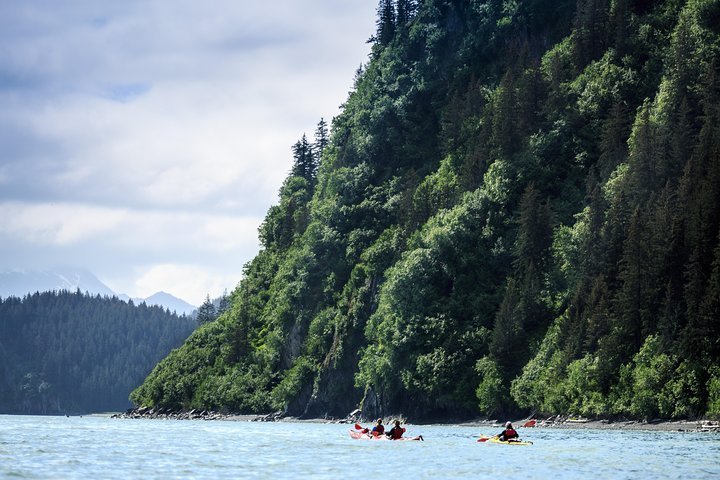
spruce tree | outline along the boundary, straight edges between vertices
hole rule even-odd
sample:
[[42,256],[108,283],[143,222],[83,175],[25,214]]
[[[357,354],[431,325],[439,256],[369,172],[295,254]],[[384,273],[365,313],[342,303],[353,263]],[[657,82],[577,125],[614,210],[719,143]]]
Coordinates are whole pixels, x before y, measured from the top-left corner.
[[378,8],[378,17],[377,24],[376,43],[384,47],[388,45],[395,35],[396,26],[395,9],[392,0],[380,0]]
[[601,57],[607,42],[608,4],[607,0],[577,0],[576,15],[574,23],[575,29],[573,47],[574,60],[576,69],[580,71],[589,63],[594,60]]
[[303,134],[302,138],[292,146],[292,150],[294,161],[292,169],[292,175],[305,178],[309,184],[313,184],[316,174],[317,166],[315,158],[312,151],[312,148],[305,134]]
[[198,308],[197,313],[197,324],[202,325],[213,321],[217,318],[215,306],[210,299],[208,294],[205,300],[202,305]]
[[220,297],[219,302],[217,309],[217,316],[221,315],[227,311],[230,305],[230,299],[227,292],[227,288],[225,291],[224,289],[223,295]]
[[625,107],[621,102],[617,102],[612,106],[608,118],[604,121],[603,130],[600,142],[600,153],[598,161],[598,167],[599,181],[605,183],[617,166],[627,160],[628,152],[627,143],[629,132],[629,121],[627,112]]
[[319,166],[322,155],[324,150],[329,143],[328,128],[327,124],[322,117],[316,127],[315,134],[315,141],[312,146],[313,158],[316,166]]
[[713,256],[712,269],[704,297],[700,307],[697,319],[690,324],[689,343],[697,349],[706,362],[713,361],[717,364],[720,360],[720,231],[719,233]]
[[417,7],[416,0],[397,0],[396,11],[397,9],[396,18],[396,26],[398,31],[402,33],[406,32],[408,25],[415,13]]

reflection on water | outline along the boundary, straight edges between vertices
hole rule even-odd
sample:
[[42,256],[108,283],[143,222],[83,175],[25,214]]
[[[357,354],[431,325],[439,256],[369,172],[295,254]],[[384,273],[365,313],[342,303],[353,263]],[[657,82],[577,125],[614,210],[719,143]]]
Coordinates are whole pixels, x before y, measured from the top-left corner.
[[270,423],[143,420],[122,420],[99,417],[69,417],[0,416],[0,478],[195,478],[199,479],[272,477],[277,478],[345,478],[365,475],[416,478],[504,477],[569,479],[588,478],[720,478],[720,434],[665,432],[527,429],[520,433],[536,444],[526,447],[476,443],[477,435],[497,432],[467,427],[439,426],[408,426],[408,435],[422,434],[426,442],[380,442],[352,440],[346,432],[350,426],[300,423]]

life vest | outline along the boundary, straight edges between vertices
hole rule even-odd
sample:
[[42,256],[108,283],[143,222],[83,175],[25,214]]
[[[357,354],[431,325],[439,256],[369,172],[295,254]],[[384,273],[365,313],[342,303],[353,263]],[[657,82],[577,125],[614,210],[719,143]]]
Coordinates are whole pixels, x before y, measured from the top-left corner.
[[374,436],[382,435],[384,432],[384,426],[382,425],[375,425],[377,426],[373,427],[372,432]]
[[397,440],[401,438],[406,429],[401,427],[393,427],[390,431],[389,433],[391,437],[392,440]]
[[510,428],[504,431],[502,435],[506,440],[516,438],[520,436],[518,434],[514,429]]

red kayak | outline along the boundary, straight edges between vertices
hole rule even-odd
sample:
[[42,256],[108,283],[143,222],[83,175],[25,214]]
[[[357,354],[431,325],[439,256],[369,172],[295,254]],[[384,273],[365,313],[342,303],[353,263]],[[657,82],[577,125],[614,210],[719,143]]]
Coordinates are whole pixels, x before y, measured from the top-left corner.
[[422,436],[410,437],[403,437],[399,439],[395,440],[391,440],[388,436],[384,435],[380,435],[374,436],[367,433],[357,430],[349,430],[350,438],[361,440],[391,441],[423,441]]

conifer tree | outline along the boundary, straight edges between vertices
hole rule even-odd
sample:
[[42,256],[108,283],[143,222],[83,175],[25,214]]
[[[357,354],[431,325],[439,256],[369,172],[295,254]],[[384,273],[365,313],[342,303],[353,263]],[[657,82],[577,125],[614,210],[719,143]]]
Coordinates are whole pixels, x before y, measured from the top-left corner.
[[629,133],[629,124],[628,115],[623,104],[617,101],[611,109],[608,117],[604,124],[602,135],[600,142],[600,153],[598,161],[598,167],[599,181],[604,183],[609,177],[613,170],[620,164],[627,160],[628,150],[627,145],[627,141]]
[[636,208],[631,218],[627,236],[624,246],[619,276],[621,283],[621,288],[618,294],[615,310],[619,321],[615,326],[616,341],[623,346],[624,354],[622,360],[629,360],[630,355],[642,345],[642,331],[643,317],[646,313],[645,304],[646,271],[648,262],[643,236],[643,227],[640,209]]
[[311,184],[313,183],[316,175],[317,166],[315,158],[312,151],[312,148],[305,134],[303,134],[302,138],[292,146],[292,150],[294,161],[292,169],[292,175],[302,177],[306,179]]
[[705,358],[706,362],[715,361],[720,358],[720,235],[719,233],[713,257],[712,269],[703,301],[700,306],[698,317],[689,324],[689,344],[699,351],[700,355]]
[[230,300],[227,291],[227,289],[225,289],[222,295],[219,300],[219,303],[217,309],[217,316],[221,315],[227,311],[230,305]]
[[395,35],[396,25],[395,9],[392,0],[380,0],[378,8],[378,14],[376,40],[377,44],[383,46],[387,46],[391,41]]
[[573,47],[575,66],[579,72],[590,62],[598,58],[602,55],[606,44],[608,11],[608,4],[607,0],[578,0],[576,8],[575,27]]
[[656,155],[658,151],[657,138],[651,118],[651,105],[649,101],[641,107],[634,125],[630,139],[629,164],[630,168],[629,197],[636,205],[642,204],[657,184],[656,166]]
[[197,323],[200,325],[214,321],[217,318],[215,306],[210,299],[208,294],[205,300],[202,305],[198,308],[197,313]]
[[613,0],[611,6],[609,24],[613,37],[613,45],[618,56],[620,58],[625,54],[628,48],[629,24],[629,17],[628,0]]
[[493,119],[493,143],[498,149],[500,154],[508,158],[519,149],[517,130],[517,103],[516,98],[515,75],[512,69],[508,69],[502,79],[497,97],[495,99]]
[[552,239],[552,222],[549,205],[540,202],[540,194],[531,183],[526,189],[520,202],[519,221],[519,227],[516,239],[514,268],[520,273],[531,270],[540,271],[545,270]]
[[324,150],[329,143],[328,130],[327,124],[322,117],[316,127],[315,134],[315,141],[312,147],[313,154],[315,165],[319,166],[322,155]]
[[664,158],[665,161],[659,166],[659,174],[663,179],[667,179],[676,184],[681,175],[684,166],[688,161],[692,153],[692,148],[695,143],[696,131],[693,127],[691,117],[692,113],[688,101],[687,96],[683,96],[679,107],[672,120],[668,151]]
[[397,10],[396,18],[396,22],[397,30],[401,32],[405,32],[410,21],[414,15],[417,7],[416,0],[397,0],[396,10]]

